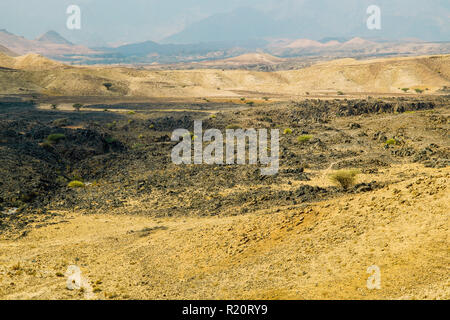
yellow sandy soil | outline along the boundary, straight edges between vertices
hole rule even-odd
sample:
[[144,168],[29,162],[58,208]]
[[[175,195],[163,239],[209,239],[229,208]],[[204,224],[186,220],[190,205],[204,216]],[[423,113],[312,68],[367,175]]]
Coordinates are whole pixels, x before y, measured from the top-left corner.
[[[84,215],[74,212],[68,212],[53,221],[58,223],[34,229],[24,238],[12,239],[4,237],[0,240],[0,299],[127,299],[240,299],[446,299],[450,299],[449,274],[449,199],[450,168],[429,169],[416,165],[398,165],[368,178],[391,183],[389,187],[359,195],[349,195],[311,205],[285,208],[269,208],[258,213],[231,217],[190,218],[169,218],[157,219],[145,216],[113,215]],[[78,265],[93,288],[93,293],[90,297],[84,291],[67,291],[65,272],[71,264]],[[381,290],[369,290],[365,284],[368,278],[367,267],[377,265],[381,272]],[[328,183],[322,178],[310,183],[320,185]]]

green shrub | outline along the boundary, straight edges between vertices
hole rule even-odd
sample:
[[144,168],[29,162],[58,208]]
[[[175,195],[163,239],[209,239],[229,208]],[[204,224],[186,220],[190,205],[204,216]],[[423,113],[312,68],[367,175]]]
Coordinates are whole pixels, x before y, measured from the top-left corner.
[[254,102],[253,101],[249,101],[245,103],[248,105],[251,106],[255,105],[254,104]]
[[108,144],[111,144],[115,142],[116,140],[117,142],[117,140],[111,137],[106,137],[105,140]]
[[396,145],[397,143],[397,141],[396,140],[392,138],[393,139],[389,139],[386,141],[386,145]]
[[110,90],[111,86],[112,88],[112,83],[104,83],[103,86],[108,90]]
[[292,129],[288,128],[286,128],[283,132],[284,135],[288,135],[292,134],[293,130],[292,132]]
[[303,136],[299,136],[297,139],[299,143],[306,143],[310,141],[313,137],[312,135],[301,135]]
[[360,171],[356,170],[340,170],[330,175],[329,177],[332,182],[340,186],[345,190],[347,190],[355,184],[356,178]]
[[69,188],[81,188],[85,187],[85,184],[84,183],[80,181],[74,180],[75,181],[71,181],[68,185]]
[[134,150],[141,149],[145,147],[145,145],[141,143],[136,143],[132,145],[132,149]]
[[128,111],[129,116],[130,115],[134,115],[135,113],[135,111]]
[[66,118],[60,118],[62,119],[57,119],[52,122],[52,126],[53,125],[57,127],[61,127],[66,126],[69,124],[69,120]]
[[405,92],[405,93],[409,91],[411,89],[407,88],[402,88],[401,90]]
[[225,128],[227,129],[231,129],[236,130],[241,128],[240,126],[235,124],[230,124],[232,125],[229,125]]
[[420,94],[424,92],[424,90],[417,88],[415,90],[416,93]]
[[66,138],[64,134],[58,133],[54,134],[50,134],[47,138],[47,141],[50,143],[57,143]]
[[78,111],[80,111],[80,109],[84,106],[82,104],[78,103],[74,104],[73,103],[73,108]]
[[52,110],[56,110],[58,107],[58,105],[56,104],[51,104],[51,108]]
[[245,101],[246,99],[247,98],[244,97],[240,98],[241,101]]
[[340,91],[338,91],[337,94],[340,95],[344,95],[344,92]]

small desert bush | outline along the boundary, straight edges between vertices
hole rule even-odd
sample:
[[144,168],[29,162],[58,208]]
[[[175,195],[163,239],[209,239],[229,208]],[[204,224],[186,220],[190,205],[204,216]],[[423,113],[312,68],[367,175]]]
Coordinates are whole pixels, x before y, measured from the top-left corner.
[[292,132],[292,129],[288,128],[286,128],[283,133],[284,135],[288,135],[292,134],[293,130]]
[[80,111],[80,109],[84,106],[82,104],[78,103],[74,104],[73,103],[73,108],[78,111]]
[[340,95],[344,95],[344,92],[340,91],[338,91],[337,94]]
[[407,88],[402,88],[401,90],[405,92],[405,93],[409,91],[411,89]]
[[251,106],[255,105],[254,104],[254,102],[253,101],[249,101],[245,103],[248,105]]
[[417,88],[415,90],[416,93],[420,94],[424,92],[424,90]]
[[389,139],[386,141],[386,145],[396,145],[397,143],[398,142],[394,139]]
[[132,145],[132,149],[135,150],[141,149],[145,147],[145,145],[141,143],[136,143]]
[[128,111],[129,116],[130,115],[134,115],[135,113],[135,111]]
[[356,178],[360,171],[356,170],[340,170],[330,175],[329,177],[332,182],[340,186],[345,190],[347,190],[355,184]]
[[229,125],[225,128],[227,129],[231,129],[236,130],[241,128],[240,126],[235,124],[230,124],[232,125]]
[[299,143],[306,143],[310,141],[313,137],[312,135],[301,135],[303,136],[299,136],[297,139]]
[[76,180],[72,181],[68,184],[69,189],[70,188],[81,188],[85,187],[85,184],[83,182]]
[[58,133],[54,134],[50,134],[47,138],[47,141],[52,144],[55,143],[57,143],[66,138],[64,134]]
[[117,140],[111,137],[106,137],[105,140],[108,144],[111,144],[117,141]]

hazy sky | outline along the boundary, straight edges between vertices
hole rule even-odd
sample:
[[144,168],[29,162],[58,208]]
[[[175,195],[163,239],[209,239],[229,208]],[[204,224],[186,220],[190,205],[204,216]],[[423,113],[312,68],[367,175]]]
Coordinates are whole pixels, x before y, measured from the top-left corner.
[[[417,16],[417,28],[426,28],[430,17],[441,15],[434,23],[441,26],[440,31],[448,29],[450,0],[294,0],[128,0],[124,1],[118,0],[0,0],[0,28],[28,38],[35,38],[49,30],[55,30],[70,40],[91,45],[119,44],[151,40],[158,41],[182,30],[187,26],[215,14],[229,12],[242,7],[255,8],[270,14],[270,16],[281,21],[285,19],[311,19],[321,24],[344,26],[352,15],[364,18],[363,6],[369,4],[380,4],[385,12],[391,16],[391,27],[395,29],[397,21],[395,17],[398,15],[409,20],[410,25],[414,24]],[[66,25],[67,16],[66,9],[71,4],[79,5],[82,11],[82,30],[67,30]],[[335,20],[333,15],[334,11],[340,13]],[[405,27],[404,23],[398,21],[399,27]],[[434,34],[431,26],[429,33]],[[421,19],[426,16],[428,20]],[[244,22],[243,27],[247,27]]]
[[[229,11],[242,6],[257,6],[263,3],[267,4],[272,1],[260,0],[128,0],[124,1],[106,0],[0,0],[0,29],[6,29],[11,32],[30,38],[34,38],[49,30],[55,30],[71,39],[86,38],[87,33],[91,38],[103,39],[107,42],[130,42],[150,40],[159,40],[182,29],[186,25],[216,13]],[[78,31],[72,31],[65,28],[67,19],[66,8],[72,4],[79,5],[82,11],[82,29]]]

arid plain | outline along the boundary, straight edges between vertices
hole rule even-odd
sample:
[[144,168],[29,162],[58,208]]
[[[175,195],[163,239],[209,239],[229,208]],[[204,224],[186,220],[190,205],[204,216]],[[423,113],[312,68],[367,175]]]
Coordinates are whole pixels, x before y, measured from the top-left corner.
[[[449,299],[449,147],[450,55],[364,60],[345,59],[320,62],[301,69],[270,72],[225,69],[159,70],[118,66],[67,66],[33,54],[14,58],[0,53],[0,176],[0,299]],[[204,128],[271,128],[280,130],[280,170],[276,176],[262,177],[257,166],[248,165],[176,165],[171,162],[171,133],[178,128],[192,129],[194,120],[203,120]],[[67,290],[67,270],[69,265],[77,265],[89,285],[81,290]],[[347,189],[335,184],[329,177],[340,170],[355,170],[355,181]],[[367,286],[368,267],[378,266],[381,273],[381,289],[370,290]],[[283,63],[268,55],[234,58],[232,67],[250,60],[263,64]]]

